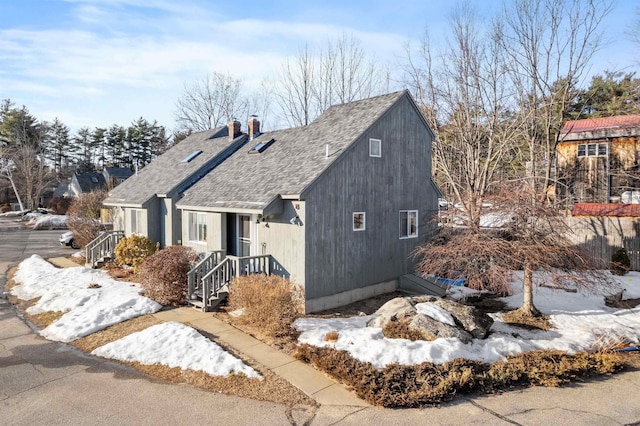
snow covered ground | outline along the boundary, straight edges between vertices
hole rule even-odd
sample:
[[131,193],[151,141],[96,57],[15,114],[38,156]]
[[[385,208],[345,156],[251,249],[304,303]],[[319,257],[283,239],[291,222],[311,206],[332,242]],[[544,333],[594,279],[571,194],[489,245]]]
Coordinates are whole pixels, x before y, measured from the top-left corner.
[[[41,331],[41,335],[49,340],[69,342],[116,324],[138,316],[157,312],[162,307],[158,303],[140,295],[138,285],[114,280],[105,271],[88,269],[82,266],[60,269],[55,267],[38,255],[34,255],[21,263],[13,279],[19,284],[11,289],[11,293],[21,299],[28,300],[40,297],[39,301],[26,310],[31,314],[53,311],[66,312],[63,316]],[[104,357],[147,364],[159,363],[171,367],[204,371],[212,375],[225,376],[234,373],[243,373],[249,377],[261,377],[255,371],[191,328],[180,324],[170,322],[157,325],[96,349],[94,354]]]
[[[640,306],[634,309],[613,309],[605,306],[603,295],[569,292],[536,286],[534,298],[537,307],[550,316],[554,329],[547,331],[530,331],[510,326],[501,321],[499,315],[494,315],[495,322],[488,338],[465,344],[456,339],[438,339],[432,342],[385,338],[380,329],[365,326],[370,316],[325,319],[303,318],[295,322],[301,332],[300,342],[320,346],[330,346],[347,351],[354,357],[380,367],[395,362],[407,365],[425,362],[443,363],[458,357],[492,362],[502,359],[507,355],[537,349],[558,349],[570,352],[589,349],[606,339],[640,342]],[[35,255],[21,263],[14,279],[20,284],[12,288],[11,293],[22,299],[41,298],[28,312],[34,314],[47,311],[64,311],[65,315],[40,332],[47,339],[68,342],[128,319],[157,311],[161,305],[139,295],[138,285],[114,280],[103,271],[80,267],[57,269],[39,256]],[[151,364],[156,363],[187,369],[201,370],[213,375],[243,373],[250,377],[259,377],[256,372],[189,327],[175,323],[164,323],[133,334],[94,350],[94,354],[115,359]],[[640,273],[632,272],[622,277],[613,277],[624,290],[624,299],[640,298]],[[503,299],[510,307],[517,307],[522,303],[521,274],[515,273],[513,281],[513,295]],[[423,303],[417,307],[421,312],[445,323],[453,321],[449,315],[433,305]],[[462,287],[453,287],[450,296],[457,299],[472,291]],[[335,343],[324,341],[325,333],[338,330],[339,336]]]
[[[317,318],[304,318],[296,320],[296,326],[301,333],[299,342],[317,346],[330,346],[347,351],[355,358],[380,368],[395,362],[406,365],[428,362],[439,364],[458,358],[463,358],[491,362],[500,360],[511,354],[540,349],[555,349],[571,352],[591,349],[596,345],[609,341],[640,341],[640,306],[633,309],[617,309],[605,307],[604,295],[589,294],[582,292],[574,293],[537,286],[534,290],[534,303],[544,313],[549,315],[554,328],[548,331],[531,331],[508,325],[501,320],[499,315],[492,315],[495,321],[491,329],[492,333],[487,339],[475,339],[468,345],[455,338],[443,338],[432,341],[411,341],[403,339],[386,339],[379,328],[365,327],[370,316],[325,319]],[[640,298],[640,273],[632,272],[622,277],[613,277],[624,290],[624,299]],[[509,307],[518,308],[522,302],[522,274],[514,274],[513,295],[502,299]],[[417,304],[418,311],[444,323],[450,320],[433,304]],[[453,287],[451,297],[459,297],[473,292],[463,287]],[[325,334],[335,330],[340,334],[336,342],[325,342]]]

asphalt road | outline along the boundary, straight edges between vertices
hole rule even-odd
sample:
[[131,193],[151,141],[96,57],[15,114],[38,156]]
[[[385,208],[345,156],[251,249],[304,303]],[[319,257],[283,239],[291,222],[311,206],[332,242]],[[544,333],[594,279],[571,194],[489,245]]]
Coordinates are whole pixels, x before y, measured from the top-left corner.
[[[392,425],[413,424],[572,425],[578,424],[621,425],[640,424],[640,371],[635,371],[559,388],[535,388],[516,390],[497,395],[462,397],[453,402],[436,407],[399,410],[342,406],[292,407],[202,391],[190,386],[168,384],[148,377],[133,369],[82,353],[72,347],[43,339],[23,321],[5,299],[0,298],[0,425],[192,425],[209,424],[232,425]],[[11,221],[0,221],[0,284],[4,287],[7,271],[19,261],[35,253],[48,257],[68,254],[72,250],[58,246],[57,238],[61,231],[30,231]]]

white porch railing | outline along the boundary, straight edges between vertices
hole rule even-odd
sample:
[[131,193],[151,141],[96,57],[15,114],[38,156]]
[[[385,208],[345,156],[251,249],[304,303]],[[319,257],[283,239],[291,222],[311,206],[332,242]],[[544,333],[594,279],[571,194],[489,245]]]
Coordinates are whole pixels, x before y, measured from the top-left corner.
[[98,267],[100,263],[113,258],[115,249],[118,243],[124,236],[124,231],[115,231],[104,231],[97,237],[85,246],[85,258],[86,265],[92,268]]
[[[221,293],[234,277],[256,273],[270,274],[271,255],[265,255],[238,257],[230,255],[225,257],[214,265],[212,261],[202,261],[189,272],[188,301],[193,304],[200,307],[205,311],[209,310],[216,306],[222,299]],[[213,267],[207,272],[203,274],[206,267]]]

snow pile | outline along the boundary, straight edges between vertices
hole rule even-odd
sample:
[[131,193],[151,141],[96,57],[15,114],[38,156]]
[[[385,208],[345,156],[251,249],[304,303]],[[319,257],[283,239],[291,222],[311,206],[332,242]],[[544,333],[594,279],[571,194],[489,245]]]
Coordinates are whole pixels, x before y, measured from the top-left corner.
[[67,220],[67,215],[59,215],[45,214],[37,216],[34,221],[30,221],[29,224],[32,225],[34,230],[51,229],[49,230],[58,229],[68,229]]
[[95,349],[91,354],[122,361],[137,362],[148,365],[157,364],[204,372],[214,376],[226,376],[241,373],[250,378],[262,378],[256,371],[225,351],[221,347],[204,337],[192,328],[178,322],[170,322],[152,326],[142,331],[131,334],[121,339]]
[[[117,281],[113,279],[104,271],[88,269],[82,266],[62,269],[58,269],[36,254],[21,262],[14,278],[18,285],[11,289],[11,293],[22,300],[28,300],[40,297],[39,301],[27,310],[31,315],[49,311],[60,311],[65,313],[62,317],[41,331],[41,335],[50,340],[68,342],[129,319],[158,311],[162,306],[150,299],[139,295],[139,287],[135,284]],[[88,288],[90,284],[94,284],[93,288]]]
[[[633,309],[617,309],[605,307],[603,295],[592,295],[580,292],[574,293],[543,287],[535,287],[534,292],[534,302],[541,311],[549,315],[554,328],[548,331],[532,331],[511,326],[503,322],[498,315],[492,315],[495,321],[489,337],[483,340],[476,339],[469,344],[463,344],[460,340],[452,338],[413,342],[405,339],[386,339],[379,328],[365,327],[369,316],[339,319],[304,318],[296,320],[295,327],[302,332],[298,342],[318,346],[331,346],[349,352],[352,357],[380,368],[395,362],[406,365],[430,362],[441,364],[456,358],[464,358],[492,363],[503,359],[508,355],[539,349],[556,349],[571,352],[587,350],[605,339],[628,339],[640,342],[640,306]],[[623,277],[614,277],[625,290],[624,299],[640,298],[640,273],[633,272]],[[514,276],[513,295],[502,299],[510,307],[519,307],[523,299],[521,273]],[[416,309],[444,323],[449,320],[436,318],[440,314],[425,304],[418,304]],[[339,335],[336,342],[325,342],[325,334],[330,331],[337,331]],[[459,288],[451,288],[458,293],[463,293]],[[472,292],[465,289],[464,296]]]

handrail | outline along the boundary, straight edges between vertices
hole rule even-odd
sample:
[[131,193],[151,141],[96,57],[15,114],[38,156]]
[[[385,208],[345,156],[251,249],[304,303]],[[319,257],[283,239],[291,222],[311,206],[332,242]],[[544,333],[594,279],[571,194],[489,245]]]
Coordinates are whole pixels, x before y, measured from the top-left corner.
[[192,295],[201,288],[202,278],[224,258],[226,254],[226,250],[217,250],[211,252],[199,262],[187,273],[188,279],[188,298],[191,298]]
[[86,245],[85,250],[86,263],[95,266],[99,260],[105,257],[112,257],[114,253],[115,248],[120,240],[124,237],[124,231],[118,230],[114,231],[102,231],[99,236]]
[[[198,275],[202,271],[194,271],[195,267],[189,274],[189,287],[188,297],[190,298],[198,289],[202,288],[202,301],[205,309],[210,305],[212,297],[216,297],[225,285],[231,282],[233,277],[255,273],[270,274],[270,265],[271,255],[248,256],[242,257],[229,255],[225,257],[209,271],[200,278],[200,286],[196,279]],[[199,265],[203,267],[207,264],[202,261]]]
[[232,256],[227,256],[232,260],[234,264],[233,268],[235,276],[247,275],[255,273],[263,273],[269,275],[270,273],[270,265],[271,255],[267,254],[268,255],[242,256],[244,257]]

